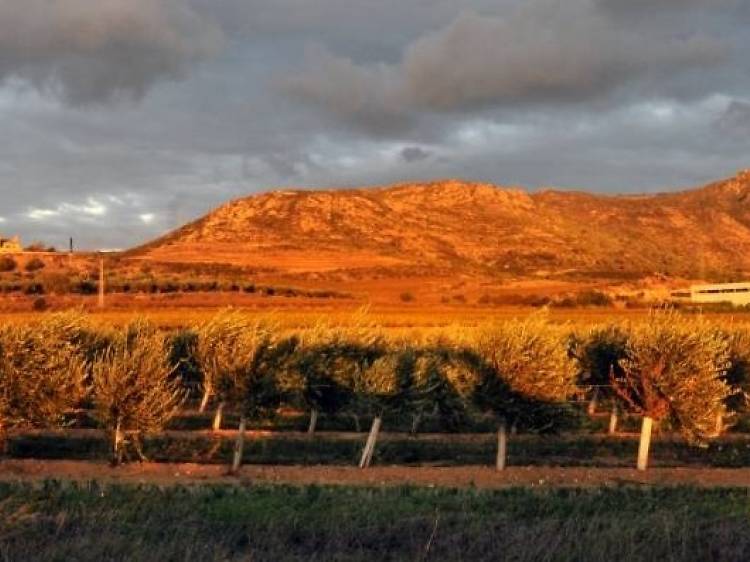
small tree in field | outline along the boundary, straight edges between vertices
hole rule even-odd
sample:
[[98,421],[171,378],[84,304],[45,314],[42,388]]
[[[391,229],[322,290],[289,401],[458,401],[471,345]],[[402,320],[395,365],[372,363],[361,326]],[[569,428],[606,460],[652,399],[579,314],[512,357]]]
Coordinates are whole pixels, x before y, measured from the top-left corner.
[[514,427],[520,420],[540,429],[553,427],[562,418],[558,415],[567,409],[566,400],[577,393],[575,364],[568,353],[566,336],[560,329],[549,324],[545,315],[535,314],[523,320],[507,321],[481,330],[475,345],[486,366],[480,390],[475,393],[478,407],[493,414],[499,420],[498,439],[498,469],[504,468],[506,424],[510,421]]
[[403,369],[401,363],[401,359],[397,353],[391,353],[377,359],[368,368],[358,370],[353,381],[353,390],[354,398],[352,407],[362,414],[371,416],[373,420],[370,432],[359,464],[360,468],[366,468],[370,466],[373,456],[383,417],[385,413],[397,410],[402,404],[402,395],[404,388]]
[[292,340],[276,341],[274,337],[275,327],[261,320],[255,322],[250,329],[245,330],[236,342],[235,353],[243,360],[231,369],[222,371],[217,383],[217,391],[223,401],[237,408],[240,413],[239,429],[235,446],[230,473],[236,473],[241,466],[244,449],[244,443],[247,420],[273,414],[281,403],[283,392],[279,384],[278,374],[282,363],[288,360],[296,342]]
[[402,392],[403,408],[408,411],[412,418],[411,432],[415,435],[423,418],[436,418],[449,427],[456,428],[466,417],[469,412],[478,379],[478,374],[469,361],[465,360],[462,353],[444,344],[439,344],[423,349],[406,348],[402,353],[401,364],[402,373],[401,378],[405,380],[405,387]]
[[61,333],[50,330],[47,324],[41,322],[23,326],[6,326],[0,329],[0,441],[4,441],[3,436],[6,429],[24,427],[58,427],[64,423],[68,414],[81,403],[87,392],[86,375],[86,361],[79,348]]
[[[249,358],[242,354],[247,351],[243,346],[243,339],[246,333],[255,329],[255,323],[245,315],[236,310],[228,309],[218,313],[212,319],[196,328],[197,338],[195,345],[195,359],[202,373],[203,381],[203,396],[200,406],[200,411],[204,412],[211,396],[215,394],[217,382],[223,377],[242,368],[247,362]],[[213,426],[214,430],[220,429],[225,402],[221,401],[218,406],[214,418]]]
[[140,438],[141,434],[162,430],[168,421],[176,414],[183,402],[185,395],[179,379],[173,376],[173,368],[169,364],[167,344],[164,336],[145,323],[139,322],[126,327],[92,364],[93,394],[93,417],[106,432],[110,441],[113,465],[121,464],[125,451],[126,435],[130,434],[134,448],[139,457],[144,460]]
[[[326,325],[320,324],[300,335],[299,342],[291,368],[288,373],[293,381],[288,384],[294,388],[293,392],[299,405],[310,411],[309,434],[313,434],[316,428],[319,412],[331,415],[344,411],[352,401],[353,380],[361,369],[365,368],[383,353],[382,344],[377,336],[366,338],[359,337]],[[358,413],[353,409],[349,409],[354,416],[358,426]]]
[[700,319],[687,319],[672,311],[656,311],[651,313],[648,320],[633,327],[629,335],[625,359],[620,362],[622,373],[612,377],[613,387],[622,400],[634,411],[643,415],[643,421],[637,466],[641,471],[647,468],[652,422],[670,418],[690,439],[701,439],[713,433],[717,416],[725,411],[724,400],[734,392],[724,379],[724,374],[729,365],[728,343],[720,334]]
[[726,420],[728,412],[746,413],[750,404],[750,331],[745,328],[738,328],[722,334],[728,343],[729,365],[724,376],[724,380],[735,391],[725,399],[725,406],[726,412],[718,412],[716,420],[716,434],[720,436],[726,422],[731,420]]
[[595,326],[581,336],[573,335],[571,339],[570,352],[577,362],[579,371],[579,386],[591,389],[590,395],[589,414],[593,414],[599,397],[608,398],[612,403],[612,409],[609,427],[609,433],[614,433],[616,429],[619,401],[611,386],[611,376],[620,377],[622,373],[621,361],[625,358],[628,336],[627,331],[618,325]]
[[477,337],[476,346],[478,352],[511,389],[531,399],[554,402],[567,399],[577,393],[575,364],[568,354],[566,334],[556,326],[551,325],[544,314],[534,314],[523,320],[512,320],[482,329]]

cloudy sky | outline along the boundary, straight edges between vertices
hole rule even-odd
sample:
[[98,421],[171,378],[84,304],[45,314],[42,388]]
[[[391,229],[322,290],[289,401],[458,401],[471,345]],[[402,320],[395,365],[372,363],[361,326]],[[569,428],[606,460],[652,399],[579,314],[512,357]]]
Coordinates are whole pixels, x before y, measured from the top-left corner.
[[700,184],[750,165],[750,0],[0,0],[0,232],[63,246],[70,235],[84,248],[128,247],[194,218],[227,199],[277,187],[332,187],[451,177],[530,187],[555,186],[611,192],[655,191]]

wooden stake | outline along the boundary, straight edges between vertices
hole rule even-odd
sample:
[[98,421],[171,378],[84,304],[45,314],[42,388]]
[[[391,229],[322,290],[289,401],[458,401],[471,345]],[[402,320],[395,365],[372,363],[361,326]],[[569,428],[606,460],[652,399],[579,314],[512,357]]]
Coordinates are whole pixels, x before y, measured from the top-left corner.
[[378,435],[382,421],[381,417],[376,417],[373,421],[365,446],[362,453],[361,459],[359,464],[359,468],[364,469],[369,467],[371,463]]
[[308,430],[308,435],[313,435],[316,429],[318,418],[318,410],[315,408],[313,408],[310,414],[310,418]]
[[234,448],[233,460],[230,473],[235,475],[241,466],[244,449],[244,441],[246,426],[246,416],[242,414],[240,421],[239,429]]
[[612,435],[616,434],[617,430],[618,420],[618,407],[615,401],[612,406],[612,410],[611,410],[608,430],[608,434]]
[[498,427],[497,438],[498,442],[496,464],[496,470],[501,471],[505,470],[507,461],[507,437],[506,422],[502,421]]
[[643,471],[647,469],[648,464],[649,450],[651,438],[653,419],[648,416],[644,416],[642,420],[642,425],[639,446],[637,464],[637,469]]
[[222,401],[218,406],[215,412],[212,428],[213,431],[220,431],[223,417],[223,411],[226,403]]

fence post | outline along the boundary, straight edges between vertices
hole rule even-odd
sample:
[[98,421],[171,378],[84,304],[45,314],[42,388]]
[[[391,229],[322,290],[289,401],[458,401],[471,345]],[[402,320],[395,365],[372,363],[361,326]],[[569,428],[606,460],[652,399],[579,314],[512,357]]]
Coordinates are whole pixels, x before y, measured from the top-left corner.
[[648,462],[649,450],[651,438],[653,419],[649,416],[643,416],[642,423],[637,462],[637,469],[643,471],[647,470]]
[[498,427],[497,438],[498,442],[496,464],[496,471],[505,471],[507,459],[507,435],[506,422],[502,421]]
[[371,429],[364,447],[359,465],[359,468],[364,469],[369,467],[371,463],[379,430],[382,422],[381,417],[375,417],[372,424]]
[[239,469],[241,465],[244,449],[244,441],[246,426],[246,417],[244,412],[241,417],[238,433],[234,448],[233,460],[230,472],[231,474],[235,474]]

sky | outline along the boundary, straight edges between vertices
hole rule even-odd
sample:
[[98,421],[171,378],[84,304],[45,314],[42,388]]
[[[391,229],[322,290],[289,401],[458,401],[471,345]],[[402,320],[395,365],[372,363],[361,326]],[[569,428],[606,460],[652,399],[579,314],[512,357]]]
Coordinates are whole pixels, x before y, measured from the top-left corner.
[[609,193],[662,191],[704,184],[750,166],[750,0],[95,0],[0,0],[0,232],[65,248],[71,235],[79,248],[124,248],[136,245],[199,216],[227,200],[271,189],[359,186],[443,178],[459,178],[534,189],[551,186]]

